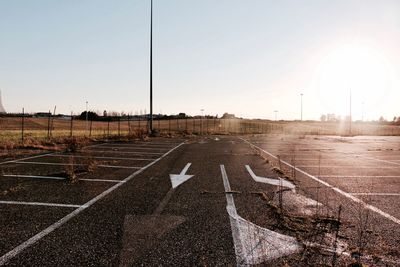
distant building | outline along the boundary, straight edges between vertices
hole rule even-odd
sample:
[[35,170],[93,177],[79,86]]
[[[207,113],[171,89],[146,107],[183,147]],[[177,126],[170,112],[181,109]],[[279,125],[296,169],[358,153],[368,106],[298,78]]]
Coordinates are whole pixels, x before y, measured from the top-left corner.
[[337,121],[338,119],[335,114],[327,114],[326,119],[328,121],[332,121],[330,122],[334,121]]
[[225,119],[232,119],[236,118],[234,114],[224,113],[222,117],[220,118]]
[[39,118],[47,117],[51,116],[51,113],[49,112],[39,112],[37,113],[36,114],[35,112],[34,117]]

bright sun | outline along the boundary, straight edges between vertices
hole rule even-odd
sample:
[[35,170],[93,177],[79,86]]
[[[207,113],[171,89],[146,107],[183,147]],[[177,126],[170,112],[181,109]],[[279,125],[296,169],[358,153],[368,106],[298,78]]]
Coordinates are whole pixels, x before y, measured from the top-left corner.
[[391,85],[390,73],[387,62],[382,54],[378,53],[376,49],[365,45],[355,44],[349,45],[342,45],[331,51],[322,60],[317,71],[317,86],[319,93],[319,99],[324,111],[341,115],[347,115],[349,112],[349,98],[351,89],[353,106],[357,106],[363,103],[370,107],[377,105]]

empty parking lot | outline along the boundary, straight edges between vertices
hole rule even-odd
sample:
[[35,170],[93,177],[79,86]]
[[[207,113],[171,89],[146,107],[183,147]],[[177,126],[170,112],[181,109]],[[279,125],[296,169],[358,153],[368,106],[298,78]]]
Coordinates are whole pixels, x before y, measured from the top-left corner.
[[[223,136],[188,138],[162,138],[126,143],[103,143],[89,146],[75,153],[59,152],[32,156],[1,163],[0,225],[2,229],[0,237],[0,264],[12,266],[61,266],[86,265],[90,266],[169,265],[244,265],[264,263],[282,257],[291,257],[300,253],[304,245],[293,229],[282,229],[266,200],[269,195],[273,199],[277,191],[276,181],[284,182],[270,169],[276,165],[292,176],[284,181],[295,184],[296,192],[321,203],[323,212],[335,215],[340,205],[344,222],[340,231],[348,251],[358,243],[358,230],[373,231],[375,238],[386,245],[391,253],[382,252],[388,264],[395,264],[398,255],[395,249],[400,239],[398,228],[400,215],[399,197],[400,155],[399,139],[395,137],[342,138],[338,137],[260,135],[239,137]],[[79,181],[71,184],[65,175],[72,165]],[[358,223],[361,217],[368,225],[361,229]]]

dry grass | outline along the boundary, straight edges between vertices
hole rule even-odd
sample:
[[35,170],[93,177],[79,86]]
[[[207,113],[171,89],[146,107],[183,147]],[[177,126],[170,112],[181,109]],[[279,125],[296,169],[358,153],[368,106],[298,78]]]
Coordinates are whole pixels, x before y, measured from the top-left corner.
[[73,156],[72,156],[68,158],[68,165],[65,165],[65,172],[67,181],[72,184],[73,184],[79,181],[76,171],[75,160]]

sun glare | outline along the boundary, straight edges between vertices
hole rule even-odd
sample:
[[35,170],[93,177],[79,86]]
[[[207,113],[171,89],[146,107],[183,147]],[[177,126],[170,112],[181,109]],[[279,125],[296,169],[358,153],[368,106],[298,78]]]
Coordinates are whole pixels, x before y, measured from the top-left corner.
[[356,107],[363,103],[372,108],[384,100],[385,93],[391,86],[390,70],[387,62],[384,56],[377,50],[366,45],[355,44],[339,46],[329,52],[322,60],[317,71],[317,86],[319,93],[319,100],[321,105],[326,113],[333,113],[344,116],[349,114],[349,100],[351,91],[353,105]]

